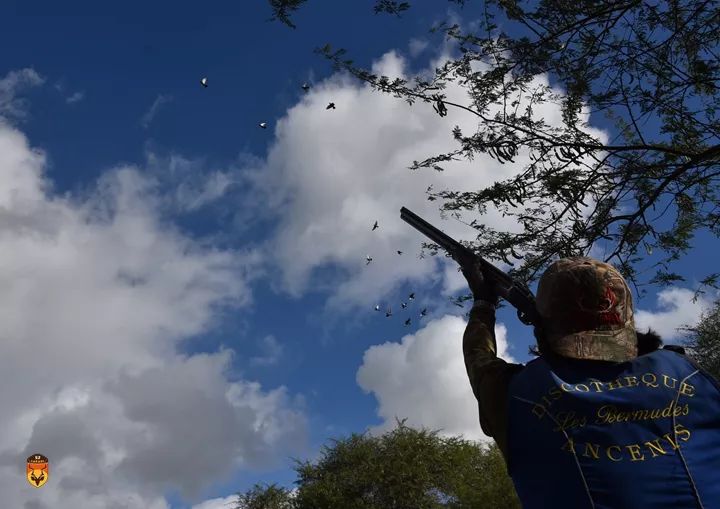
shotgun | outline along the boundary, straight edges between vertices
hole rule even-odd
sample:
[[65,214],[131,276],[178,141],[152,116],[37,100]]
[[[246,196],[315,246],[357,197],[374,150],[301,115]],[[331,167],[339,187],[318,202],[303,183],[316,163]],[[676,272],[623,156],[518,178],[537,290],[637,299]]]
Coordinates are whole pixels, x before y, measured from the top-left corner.
[[464,269],[468,269],[479,263],[485,280],[491,285],[497,294],[516,308],[519,320],[524,324],[536,326],[540,325],[540,317],[536,308],[534,295],[524,283],[513,280],[510,276],[441,231],[403,206],[400,211],[402,219],[441,247]]

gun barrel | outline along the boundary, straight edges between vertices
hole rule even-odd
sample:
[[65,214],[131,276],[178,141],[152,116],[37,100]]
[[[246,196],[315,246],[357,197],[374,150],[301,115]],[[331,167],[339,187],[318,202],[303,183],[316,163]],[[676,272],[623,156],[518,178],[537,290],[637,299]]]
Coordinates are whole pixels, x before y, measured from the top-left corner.
[[406,208],[402,206],[401,211],[401,219],[402,219],[438,244],[446,249],[456,250],[461,249],[466,249],[464,246],[447,235],[435,227]]

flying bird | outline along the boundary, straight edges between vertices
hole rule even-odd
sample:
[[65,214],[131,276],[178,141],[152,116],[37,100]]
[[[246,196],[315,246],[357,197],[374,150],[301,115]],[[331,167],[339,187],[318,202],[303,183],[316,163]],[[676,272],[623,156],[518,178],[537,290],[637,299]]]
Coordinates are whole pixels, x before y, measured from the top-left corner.
[[401,303],[401,307],[404,309],[407,308],[407,303]]
[[380,310],[380,306],[378,305],[377,305],[374,307],[375,311],[379,311]]
[[373,231],[378,228],[379,228],[378,221],[375,221],[374,226],[373,224],[372,231]]
[[411,319],[409,318],[404,322],[405,326],[409,326],[411,322]]
[[200,84],[204,87],[207,88],[208,84],[208,79],[205,77],[204,77],[200,80]]
[[304,83],[302,86],[303,91],[307,92],[308,90],[309,92],[310,86],[306,83]]
[[267,127],[267,123],[266,122],[262,122],[259,124],[259,128],[260,127],[264,129],[268,128]]
[[385,316],[388,317],[392,316],[392,312],[390,307],[389,306],[386,312]]
[[366,255],[366,265],[369,265],[373,260],[373,258],[368,255]]
[[399,250],[397,252],[398,255],[402,255],[403,252]]
[[422,316],[420,317],[425,316],[426,316],[427,312],[427,308],[424,308],[421,312],[420,314]]
[[409,298],[409,300],[414,300],[415,298],[415,293],[410,293]]
[[334,102],[330,102],[326,108],[326,110],[333,109],[335,109],[335,104]]

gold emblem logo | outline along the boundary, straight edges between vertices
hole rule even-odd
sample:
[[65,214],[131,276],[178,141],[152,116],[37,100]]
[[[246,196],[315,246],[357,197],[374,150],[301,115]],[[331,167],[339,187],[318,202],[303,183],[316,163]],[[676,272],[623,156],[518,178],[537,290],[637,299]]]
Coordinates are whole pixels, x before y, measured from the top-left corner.
[[49,462],[46,456],[39,454],[34,454],[27,458],[27,471],[26,476],[28,481],[33,487],[40,488],[48,481],[49,475]]

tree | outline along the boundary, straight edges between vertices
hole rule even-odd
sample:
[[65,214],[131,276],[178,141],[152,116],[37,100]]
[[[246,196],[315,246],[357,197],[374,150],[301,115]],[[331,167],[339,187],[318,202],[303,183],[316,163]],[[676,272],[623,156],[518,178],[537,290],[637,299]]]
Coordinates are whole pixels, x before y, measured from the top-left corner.
[[495,507],[520,507],[511,481],[505,470],[504,462],[496,447],[485,448],[460,438],[442,438],[435,432],[410,428],[400,421],[395,429],[381,436],[357,435],[335,441],[331,447],[325,447],[319,460],[315,463],[307,462],[297,464],[298,484],[297,502],[299,508],[332,509],[340,507],[351,509],[409,509]]
[[465,509],[484,507],[521,508],[500,452],[495,445],[487,447],[459,438],[442,438],[435,432],[413,429],[399,422],[395,429],[380,436],[354,434],[347,438],[333,441],[332,446],[324,446],[320,458],[315,461],[297,462],[295,467],[298,477],[296,495],[274,486],[263,487],[258,485],[241,496],[234,509]]
[[[717,192],[720,173],[720,125],[718,117],[720,19],[718,0],[681,0],[649,2],[638,0],[545,0],[526,2],[515,0],[487,0],[483,2],[450,1],[478,9],[464,11],[471,19],[480,18],[476,33],[445,23],[432,29],[459,44],[460,56],[436,69],[432,77],[418,76],[408,79],[379,76],[355,66],[342,49],[336,51],[329,45],[317,50],[331,61],[335,68],[352,74],[376,90],[415,103],[431,104],[440,115],[461,114],[477,117],[478,129],[468,134],[455,127],[456,150],[414,162],[409,168],[445,171],[449,162],[488,154],[502,163],[516,163],[520,169],[516,177],[472,192],[428,191],[428,200],[442,199],[442,210],[460,218],[460,211],[485,212],[489,203],[517,221],[523,231],[515,233],[494,230],[474,218],[469,224],[477,230],[477,241],[467,244],[488,259],[514,264],[513,274],[529,283],[557,256],[586,255],[594,245],[604,244],[609,253],[604,260],[615,263],[637,288],[647,283],[665,285],[685,279],[672,271],[672,264],[690,249],[694,235],[701,229],[720,236],[720,199]],[[587,115],[605,115],[616,127],[607,143],[588,132]],[[555,104],[563,114],[561,126],[549,125],[535,113],[542,104]],[[467,91],[467,101],[450,101],[444,92],[452,82]],[[647,282],[638,280],[644,263],[654,252],[653,275]],[[560,95],[534,78],[546,72],[554,83],[566,91]],[[720,272],[702,278],[695,296],[708,286],[716,288]],[[399,2],[384,2],[384,12],[398,11]]]
[[688,354],[703,368],[720,381],[720,300],[717,300],[711,310],[702,314],[698,323],[693,327],[683,327],[689,333],[684,342],[688,349]]
[[294,499],[290,490],[276,485],[263,485],[257,484],[244,493],[238,495],[238,499],[233,509],[295,509]]
[[272,11],[272,16],[269,21],[277,20],[294,29],[296,27],[289,17],[291,13],[299,9],[301,5],[305,3],[308,0],[268,0]]

